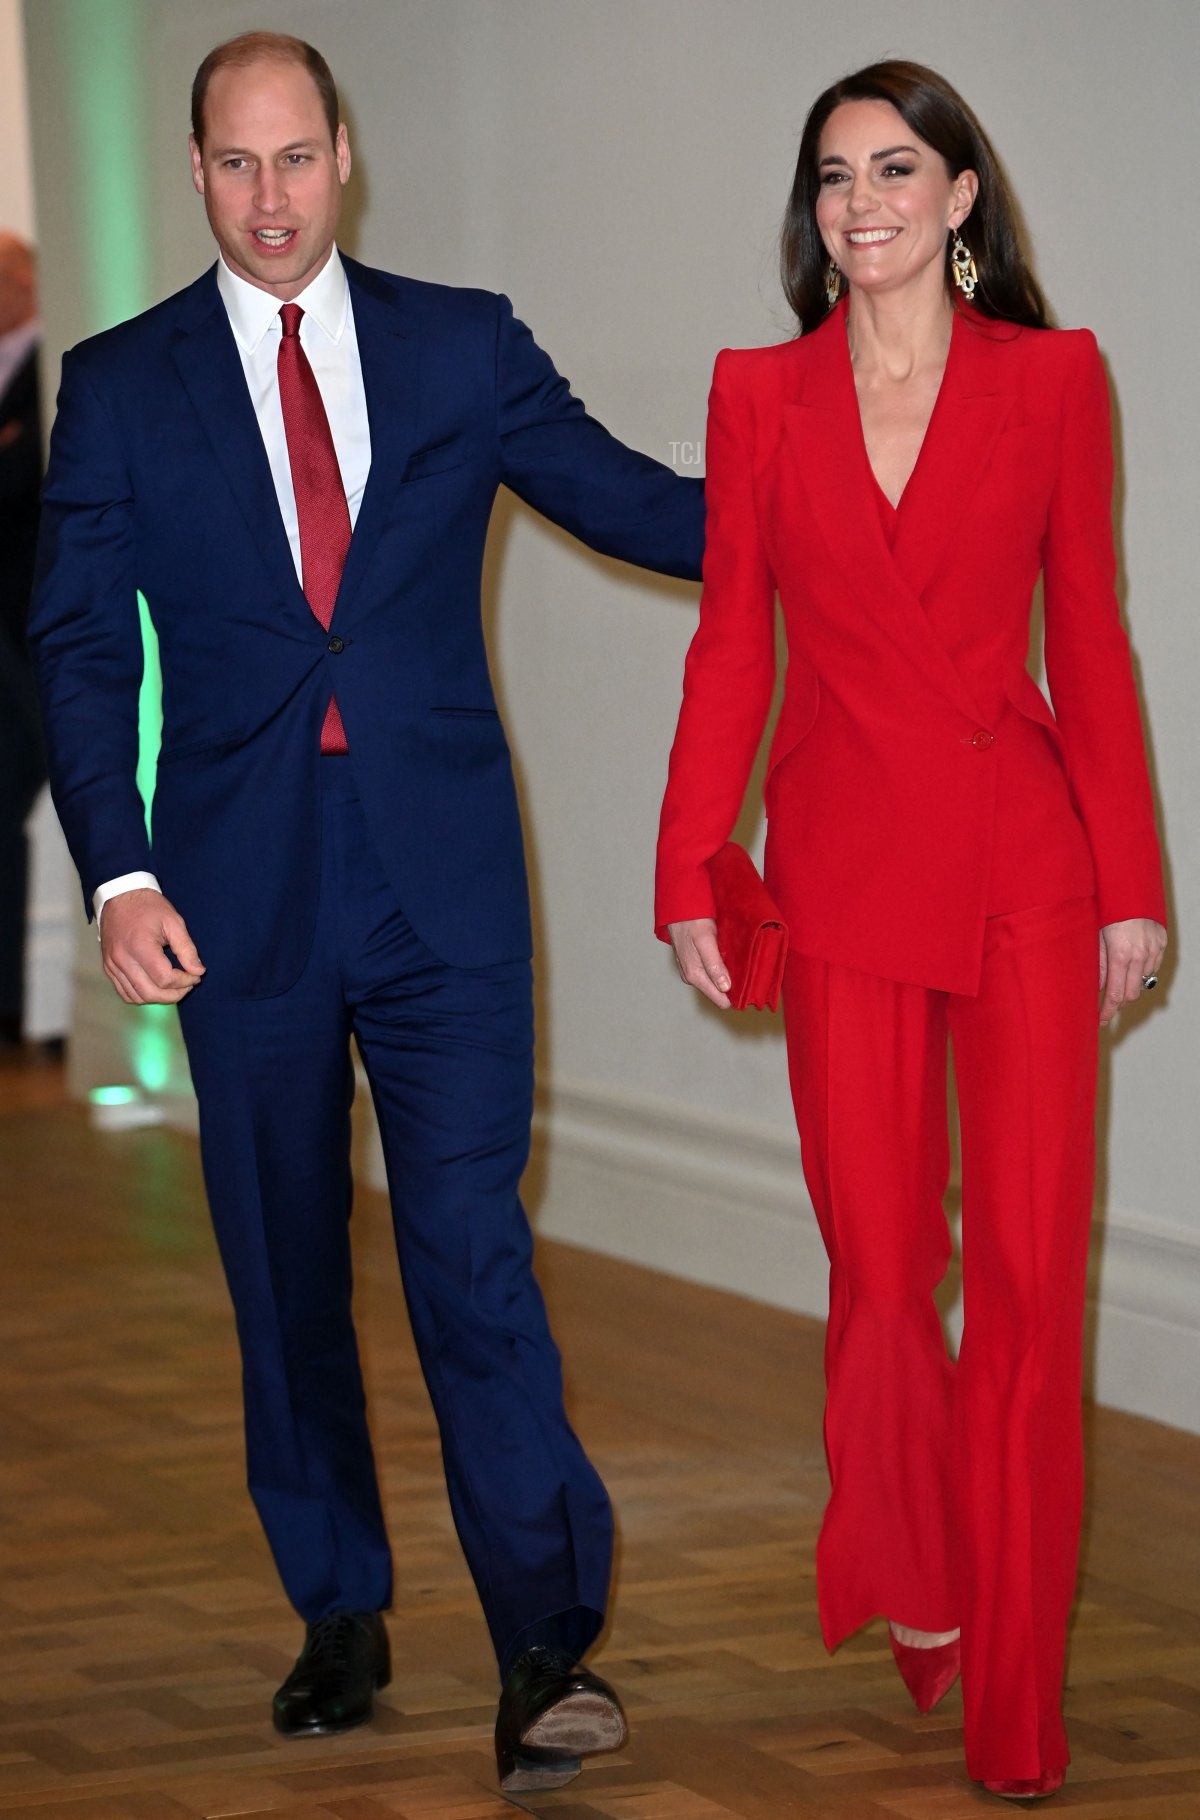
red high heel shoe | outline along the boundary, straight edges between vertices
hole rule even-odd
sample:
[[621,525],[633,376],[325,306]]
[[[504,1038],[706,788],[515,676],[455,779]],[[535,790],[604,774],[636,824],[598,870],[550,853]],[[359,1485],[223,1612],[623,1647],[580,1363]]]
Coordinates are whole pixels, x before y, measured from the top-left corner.
[[984,1781],[982,1785],[987,1792],[1002,1798],[1027,1801],[1037,1800],[1053,1794],[1062,1787],[1064,1780],[1064,1771],[1046,1773],[1037,1779]]
[[901,1676],[918,1710],[924,1714],[932,1710],[944,1696],[959,1676],[961,1668],[961,1641],[958,1637],[948,1643],[926,1648],[910,1646],[898,1640],[889,1625],[888,1632],[891,1649]]

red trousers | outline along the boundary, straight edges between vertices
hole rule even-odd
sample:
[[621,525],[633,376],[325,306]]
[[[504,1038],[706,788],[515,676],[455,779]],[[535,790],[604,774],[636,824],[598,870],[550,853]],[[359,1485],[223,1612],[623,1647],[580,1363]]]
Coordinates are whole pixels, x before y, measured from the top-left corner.
[[[1079,899],[989,919],[980,993],[970,998],[905,985],[794,955],[788,961],[784,995],[791,1080],[807,1183],[831,1263],[825,1434],[832,1489],[818,1545],[819,1610],[827,1648],[878,1616],[930,1632],[961,1627],[967,1766],[977,1779],[1031,1778],[1064,1768],[1069,1756],[1060,1707],[1066,1630],[1074,1589],[1082,1499],[1081,1372],[1086,1263],[1093,1190],[1097,1020],[1097,928],[1093,900]],[[943,1200],[949,1169],[946,1066],[948,1040],[953,1050],[961,1130],[964,1333],[957,1364],[949,1357],[933,1296],[952,1254]]]

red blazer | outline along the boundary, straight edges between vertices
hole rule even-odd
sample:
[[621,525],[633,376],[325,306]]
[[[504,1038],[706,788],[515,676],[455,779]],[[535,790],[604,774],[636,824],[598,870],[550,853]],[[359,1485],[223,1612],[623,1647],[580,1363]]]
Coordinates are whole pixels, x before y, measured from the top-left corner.
[[[1116,602],[1111,512],[1112,453],[1107,384],[1092,333],[1025,330],[956,312],[943,384],[889,547],[864,443],[841,303],[819,330],[782,346],[719,355],[710,398],[707,452],[708,533],[700,623],[690,650],[659,835],[656,925],[713,914],[704,863],[731,835],[774,693],[776,590],[789,644],[786,689],[768,766],[766,876],[799,952],[896,980],[967,994],[977,991],[987,915],[1095,892],[1100,925],[1140,915],[1166,921],[1161,866],[1131,661]],[[1046,671],[1054,714],[1027,671],[1031,600],[1040,570],[1044,574]]]

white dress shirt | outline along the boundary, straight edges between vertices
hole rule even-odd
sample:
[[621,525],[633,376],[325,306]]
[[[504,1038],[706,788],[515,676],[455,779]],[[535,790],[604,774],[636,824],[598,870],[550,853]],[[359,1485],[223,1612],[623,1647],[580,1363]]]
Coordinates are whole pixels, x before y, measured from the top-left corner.
[[[370,430],[349,286],[336,246],[323,268],[294,300],[303,310],[299,337],[316,379],[329,422],[353,529],[357,519],[371,462]],[[217,286],[228,315],[270,468],[298,579],[303,582],[299,526],[278,383],[277,362],[282,330],[279,299],[236,275],[221,256],[218,263]],[[98,927],[103,905],[113,897],[136,888],[162,890],[155,875],[140,870],[103,883],[93,894],[93,908]]]

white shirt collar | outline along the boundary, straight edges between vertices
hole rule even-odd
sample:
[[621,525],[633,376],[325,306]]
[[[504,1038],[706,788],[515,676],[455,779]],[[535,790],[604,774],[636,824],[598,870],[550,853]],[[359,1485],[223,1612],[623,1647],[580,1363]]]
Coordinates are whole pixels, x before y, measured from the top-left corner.
[[[237,275],[218,254],[217,284],[236,340],[247,354],[253,354],[273,325],[279,325],[280,300]],[[349,288],[344,266],[335,245],[324,266],[294,300],[304,311],[306,319],[315,323],[334,344],[340,342],[349,312]]]

